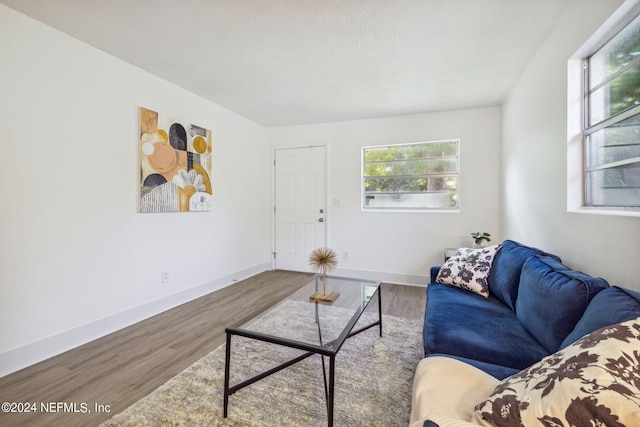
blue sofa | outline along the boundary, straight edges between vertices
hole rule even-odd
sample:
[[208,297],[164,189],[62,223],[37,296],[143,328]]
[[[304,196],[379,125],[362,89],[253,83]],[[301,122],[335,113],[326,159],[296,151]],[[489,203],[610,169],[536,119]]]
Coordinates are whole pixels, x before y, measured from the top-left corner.
[[[457,411],[464,402],[455,403],[445,417],[466,421],[473,407],[474,392],[479,399],[503,380],[566,348],[582,337],[601,328],[640,317],[640,293],[608,284],[604,279],[589,276],[563,265],[559,257],[511,240],[505,240],[495,254],[487,280],[489,293],[488,297],[457,287],[435,281],[441,267],[431,267],[431,280],[427,287],[427,299],[423,333],[425,358],[434,360],[425,363],[415,378],[411,425],[434,426],[436,422],[423,418],[433,406],[446,407],[459,391],[454,387],[446,392],[436,377],[449,370],[475,382],[467,392],[460,389],[460,393],[472,393],[460,398],[469,406],[459,415]],[[430,394],[452,395],[440,405]],[[450,375],[442,381],[455,381]],[[421,410],[420,404],[430,407]]]

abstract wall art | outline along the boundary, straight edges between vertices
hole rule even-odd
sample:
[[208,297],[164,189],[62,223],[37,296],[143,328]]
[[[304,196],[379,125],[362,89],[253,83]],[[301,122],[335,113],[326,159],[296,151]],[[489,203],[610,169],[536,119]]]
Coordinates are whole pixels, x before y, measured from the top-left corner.
[[161,116],[156,112],[141,107],[139,111],[140,199],[140,212],[179,212],[210,211],[212,204],[212,193],[211,177],[212,165],[212,136],[211,131],[192,124],[184,125],[176,121]]

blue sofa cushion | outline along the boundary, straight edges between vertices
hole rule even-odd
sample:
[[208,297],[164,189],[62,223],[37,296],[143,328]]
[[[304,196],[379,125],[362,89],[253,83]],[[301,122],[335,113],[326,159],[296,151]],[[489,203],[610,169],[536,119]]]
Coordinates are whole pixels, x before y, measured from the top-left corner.
[[432,283],[427,286],[427,303],[424,326],[424,343],[425,355],[441,353],[520,370],[538,361],[550,353],[530,335],[511,310],[499,300],[491,295],[487,298],[462,289],[443,284]]
[[527,259],[533,255],[541,255],[550,256],[560,261],[560,259],[554,255],[549,254],[536,248],[523,245],[515,241],[509,240],[505,240],[502,244],[501,248],[494,258],[492,267],[488,279],[490,293],[503,302],[515,312],[515,304],[517,297],[521,271],[522,267]]
[[570,269],[559,262],[555,258],[542,256],[532,256],[523,264],[516,304],[516,315],[527,331],[551,353],[556,352],[565,338],[571,333],[595,295],[609,286],[605,280],[600,278],[594,278],[583,273]]
[[640,293],[632,290],[620,288],[616,286],[612,286],[600,292],[594,296],[591,302],[587,307],[583,315],[571,333],[565,338],[560,347],[562,349],[584,336],[603,327],[631,320],[640,317]]

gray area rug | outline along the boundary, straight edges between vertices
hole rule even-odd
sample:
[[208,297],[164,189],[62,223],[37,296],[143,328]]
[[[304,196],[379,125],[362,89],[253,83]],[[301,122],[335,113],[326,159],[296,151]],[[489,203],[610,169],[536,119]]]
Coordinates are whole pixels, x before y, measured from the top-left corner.
[[[228,418],[223,418],[223,393],[225,349],[224,344],[121,413],[100,425],[104,426],[327,426],[327,418],[321,359],[318,354],[239,391],[230,397]],[[409,423],[412,382],[415,369],[422,356],[422,322],[391,316],[383,316],[383,338],[379,337],[377,326],[348,339],[336,357],[334,426],[345,427],[364,426],[405,426]],[[232,343],[231,386],[301,354],[298,350],[234,336]],[[286,317],[289,325],[304,314],[303,302],[287,301],[269,316]],[[356,327],[369,323],[376,318],[373,314],[365,313]],[[266,328],[271,328],[279,319],[260,319]],[[336,315],[350,315],[335,309]]]

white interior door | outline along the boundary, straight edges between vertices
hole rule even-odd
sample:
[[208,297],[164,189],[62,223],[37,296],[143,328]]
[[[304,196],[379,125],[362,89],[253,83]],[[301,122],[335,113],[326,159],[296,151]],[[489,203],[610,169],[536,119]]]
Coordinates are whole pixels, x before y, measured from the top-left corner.
[[307,260],[312,249],[325,246],[326,234],[326,161],[325,146],[287,149],[278,149],[275,153],[275,205],[274,209],[275,225],[275,268],[279,269],[301,271],[311,271]]

